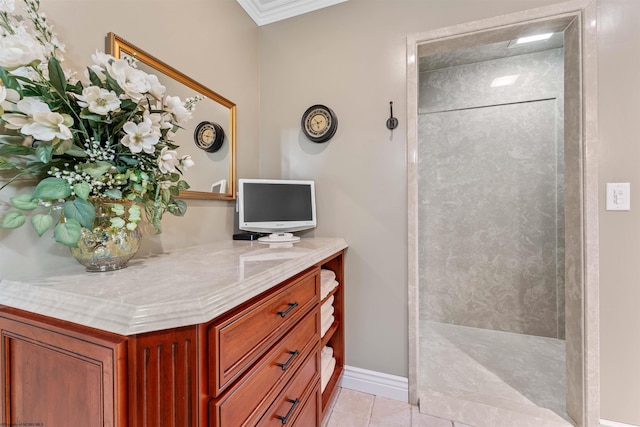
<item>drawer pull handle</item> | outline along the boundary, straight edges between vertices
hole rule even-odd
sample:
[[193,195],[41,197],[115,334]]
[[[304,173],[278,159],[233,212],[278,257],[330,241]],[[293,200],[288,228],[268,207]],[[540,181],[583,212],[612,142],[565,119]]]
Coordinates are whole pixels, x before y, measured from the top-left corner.
[[292,405],[285,417],[281,416],[275,416],[282,422],[282,426],[286,424],[289,418],[300,401],[300,400],[301,399],[297,398],[295,400],[287,399],[288,402],[292,403]]
[[281,363],[277,363],[278,366],[281,367],[282,371],[286,371],[289,365],[300,352],[299,350],[294,350],[296,351],[290,351],[289,354],[291,355],[287,362],[283,364]]
[[298,302],[293,302],[295,303],[291,303],[287,304],[290,306],[284,311],[278,311],[277,314],[284,318],[289,312],[299,305]]

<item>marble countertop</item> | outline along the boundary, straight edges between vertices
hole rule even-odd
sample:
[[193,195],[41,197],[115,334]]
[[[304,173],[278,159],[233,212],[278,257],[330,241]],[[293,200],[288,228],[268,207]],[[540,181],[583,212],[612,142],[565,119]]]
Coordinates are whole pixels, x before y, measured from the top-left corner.
[[295,244],[264,244],[257,242],[231,240],[186,248],[148,257],[132,260],[127,268],[115,272],[88,273],[81,267],[50,277],[34,277],[17,280],[3,279],[0,283],[0,304],[124,335],[130,335],[207,322],[348,246],[342,238],[306,238]]

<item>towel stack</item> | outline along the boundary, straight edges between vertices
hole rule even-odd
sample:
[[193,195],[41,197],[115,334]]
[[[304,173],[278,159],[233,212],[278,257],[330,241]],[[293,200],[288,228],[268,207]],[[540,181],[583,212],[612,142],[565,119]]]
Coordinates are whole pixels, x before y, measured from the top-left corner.
[[[321,336],[324,336],[335,320],[334,313],[334,307],[333,305],[334,299],[333,295],[321,304]],[[324,300],[338,285],[335,272],[327,269],[321,269],[321,300]]]
[[334,314],[334,304],[333,306],[334,299],[333,295],[323,303],[321,307],[321,337],[325,337],[324,336],[333,323],[335,319]]
[[336,365],[336,360],[333,356],[333,348],[326,346],[321,350],[321,392],[323,392],[328,382],[331,377]]

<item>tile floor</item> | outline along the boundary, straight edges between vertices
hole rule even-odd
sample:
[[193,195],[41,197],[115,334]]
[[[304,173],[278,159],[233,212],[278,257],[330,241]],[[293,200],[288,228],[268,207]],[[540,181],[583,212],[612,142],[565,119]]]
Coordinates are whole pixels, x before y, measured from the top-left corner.
[[474,427],[465,424],[421,414],[417,407],[404,402],[347,389],[341,388],[338,392],[326,421],[323,427]]

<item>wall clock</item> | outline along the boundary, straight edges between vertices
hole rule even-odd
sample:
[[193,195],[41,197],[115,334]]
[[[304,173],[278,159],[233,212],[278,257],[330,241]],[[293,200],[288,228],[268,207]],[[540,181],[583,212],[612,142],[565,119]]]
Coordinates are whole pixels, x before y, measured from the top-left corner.
[[213,153],[218,151],[222,147],[224,140],[224,131],[220,125],[216,123],[208,121],[201,121],[196,127],[194,133],[194,141],[197,146],[206,152]]
[[310,107],[303,113],[301,121],[301,128],[306,137],[313,142],[319,143],[326,142],[334,136],[337,129],[338,123],[337,117],[331,109],[323,105],[318,104]]

